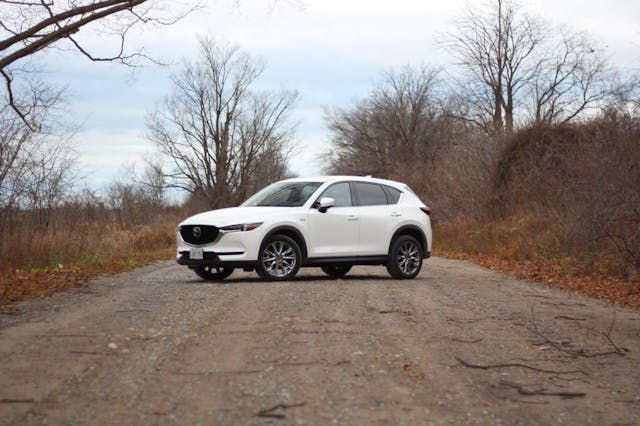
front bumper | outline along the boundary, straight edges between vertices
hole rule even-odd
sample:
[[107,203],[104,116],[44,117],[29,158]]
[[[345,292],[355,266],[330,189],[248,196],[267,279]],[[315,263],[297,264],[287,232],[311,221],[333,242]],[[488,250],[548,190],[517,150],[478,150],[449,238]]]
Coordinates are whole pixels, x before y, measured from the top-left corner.
[[[205,266],[213,266],[238,267],[248,268],[256,265],[260,245],[263,235],[260,229],[250,231],[221,233],[213,243],[199,246],[186,243],[181,237],[180,233],[177,234],[177,241],[176,260],[179,264],[188,266],[191,268]],[[191,249],[202,249],[202,259],[191,259],[189,255]]]

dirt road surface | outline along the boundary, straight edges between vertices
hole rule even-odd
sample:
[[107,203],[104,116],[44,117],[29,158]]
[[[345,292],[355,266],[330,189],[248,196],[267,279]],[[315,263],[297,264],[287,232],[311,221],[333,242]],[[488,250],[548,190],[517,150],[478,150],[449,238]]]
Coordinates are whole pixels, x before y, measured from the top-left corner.
[[328,280],[319,269],[303,269],[296,281],[280,283],[260,282],[254,273],[237,272],[221,285],[202,282],[190,271],[171,262],[158,262],[136,271],[94,280],[86,286],[47,298],[0,307],[0,424],[108,424],[112,425],[169,424],[408,424],[562,424],[627,425],[640,424],[640,311],[621,308],[538,284],[515,280],[463,261],[429,258],[417,280],[393,281],[382,267],[357,267],[344,279]]

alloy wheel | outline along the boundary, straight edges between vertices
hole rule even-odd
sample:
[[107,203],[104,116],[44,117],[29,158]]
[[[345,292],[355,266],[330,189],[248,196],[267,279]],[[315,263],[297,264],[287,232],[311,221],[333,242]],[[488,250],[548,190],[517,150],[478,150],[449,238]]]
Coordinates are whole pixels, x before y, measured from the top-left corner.
[[290,242],[283,239],[276,239],[268,243],[264,248],[261,261],[264,271],[268,274],[269,278],[280,279],[287,277],[297,270],[298,262],[298,257],[296,248]]
[[403,242],[400,246],[397,254],[396,261],[401,272],[405,275],[411,275],[415,273],[417,269],[421,266],[420,249],[414,241],[408,240]]

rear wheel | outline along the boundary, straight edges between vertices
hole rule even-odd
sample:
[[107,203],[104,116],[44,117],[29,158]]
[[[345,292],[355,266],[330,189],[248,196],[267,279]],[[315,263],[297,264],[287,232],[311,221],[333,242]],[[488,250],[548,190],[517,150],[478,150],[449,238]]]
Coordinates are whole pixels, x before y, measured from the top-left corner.
[[201,278],[208,281],[221,281],[231,275],[235,268],[224,267],[218,266],[200,266],[194,268],[194,272]]
[[414,237],[407,235],[401,235],[392,243],[390,252],[389,261],[387,265],[387,269],[390,275],[396,279],[411,279],[419,274],[422,264],[422,256],[420,244]]
[[322,271],[331,277],[336,278],[341,278],[349,272],[353,265],[347,264],[336,264],[334,265],[326,265],[321,267]]
[[293,278],[299,270],[301,262],[301,251],[297,243],[290,237],[283,235],[275,235],[268,238],[262,246],[260,253],[256,270],[263,279],[271,281],[283,281]]

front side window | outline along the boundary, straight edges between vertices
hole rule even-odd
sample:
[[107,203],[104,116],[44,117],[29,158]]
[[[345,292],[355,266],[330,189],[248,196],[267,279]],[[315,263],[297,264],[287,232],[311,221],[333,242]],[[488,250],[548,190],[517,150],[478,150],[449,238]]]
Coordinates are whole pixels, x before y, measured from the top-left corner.
[[380,185],[370,183],[356,182],[355,185],[356,194],[357,194],[358,205],[362,206],[381,205],[388,205],[387,197],[384,191]]
[[251,197],[240,206],[244,207],[263,206],[294,207],[301,207],[317,189],[321,184],[321,182],[278,182],[263,189]]
[[319,198],[328,197],[333,198],[335,201],[334,207],[348,207],[353,205],[352,201],[351,194],[350,186],[348,182],[341,182],[343,183],[338,183],[331,186],[326,190],[323,193]]

